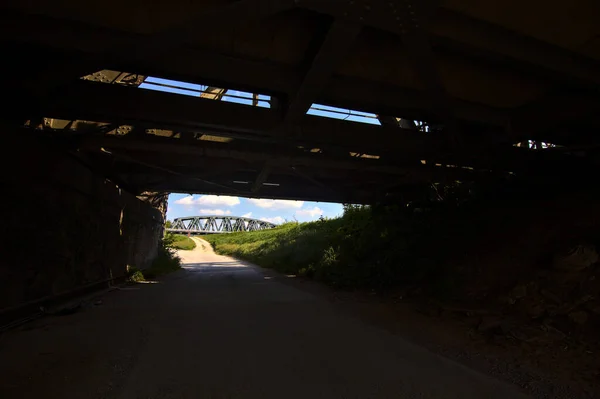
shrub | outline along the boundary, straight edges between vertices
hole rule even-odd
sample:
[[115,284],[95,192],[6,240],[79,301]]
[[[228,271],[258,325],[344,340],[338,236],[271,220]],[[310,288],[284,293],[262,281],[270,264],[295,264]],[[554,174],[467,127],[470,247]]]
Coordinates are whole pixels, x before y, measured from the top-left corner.
[[140,270],[136,268],[132,268],[128,267],[127,274],[127,281],[130,282],[136,282],[145,281],[145,279],[144,274]]
[[157,256],[153,262],[150,268],[144,271],[144,276],[147,278],[155,278],[162,275],[176,271],[181,269],[181,259],[175,255],[173,250],[167,247],[163,244],[159,248]]
[[181,261],[179,257],[174,254],[174,250],[168,247],[168,241],[163,240],[159,246],[157,256],[154,260],[150,268],[143,270],[143,271],[133,267],[128,267],[127,276],[129,282],[140,282],[149,279],[153,279],[159,276],[176,271],[181,269]]

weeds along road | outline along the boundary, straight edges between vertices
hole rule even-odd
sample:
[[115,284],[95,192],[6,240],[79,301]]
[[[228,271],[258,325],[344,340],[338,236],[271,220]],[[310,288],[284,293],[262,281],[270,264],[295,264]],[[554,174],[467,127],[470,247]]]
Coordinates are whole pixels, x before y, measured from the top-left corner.
[[279,282],[256,268],[213,253],[208,243],[197,238],[197,250],[182,253],[185,269],[168,276],[156,284],[141,284],[105,294],[100,302],[71,315],[41,319],[0,336],[0,398],[19,398],[311,398],[523,398],[517,389],[433,354],[394,335],[337,310],[334,304],[318,296]]

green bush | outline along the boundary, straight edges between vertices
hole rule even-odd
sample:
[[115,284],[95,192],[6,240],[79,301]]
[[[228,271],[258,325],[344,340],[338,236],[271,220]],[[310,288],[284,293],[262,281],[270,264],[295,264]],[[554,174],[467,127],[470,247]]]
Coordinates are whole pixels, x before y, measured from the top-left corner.
[[159,248],[158,254],[154,261],[149,269],[144,270],[144,276],[149,279],[155,278],[162,275],[176,271],[181,269],[181,259],[175,255],[173,250],[167,247],[163,244]]
[[129,282],[138,282],[145,281],[148,279],[153,279],[159,276],[173,272],[181,269],[181,261],[179,257],[174,254],[174,250],[168,246],[168,241],[163,240],[159,247],[157,256],[154,260],[150,268],[143,270],[143,271],[133,267],[128,267],[127,276]]
[[130,282],[136,282],[145,281],[145,277],[143,273],[139,269],[135,268],[128,268],[127,275],[127,281]]

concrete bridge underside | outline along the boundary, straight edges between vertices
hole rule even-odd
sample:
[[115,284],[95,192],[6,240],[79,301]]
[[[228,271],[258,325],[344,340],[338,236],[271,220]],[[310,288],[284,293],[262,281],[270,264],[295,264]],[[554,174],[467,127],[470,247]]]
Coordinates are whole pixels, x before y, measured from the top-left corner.
[[[3,139],[33,142],[76,158],[132,194],[149,191],[227,194],[245,196],[364,203],[397,196],[407,198],[433,183],[484,181],[507,182],[514,178],[556,185],[587,175],[598,168],[600,53],[597,3],[581,0],[573,0],[568,7],[540,0],[415,2],[317,0],[161,1],[146,4],[130,1],[64,1],[58,8],[40,0],[22,2],[7,0],[0,7],[0,48],[6,61],[0,88],[11,101],[2,108]],[[328,119],[306,114],[313,103],[374,113],[382,126]],[[149,76],[205,85],[201,92],[188,92],[191,96],[140,89]],[[236,90],[257,94],[250,106],[223,101],[225,95]],[[270,108],[258,107],[260,98]]]
[[[56,304],[124,281],[137,269],[149,269],[160,258],[167,193],[174,192],[367,204],[390,201],[402,206],[431,192],[437,183],[452,187],[456,182],[505,194],[501,187],[534,187],[494,203],[478,203],[483,209],[502,203],[487,214],[510,215],[524,203],[513,230],[499,229],[492,219],[455,211],[450,233],[468,230],[465,240],[488,229],[495,233],[483,245],[442,243],[454,253],[476,260],[473,275],[506,279],[506,288],[523,288],[539,265],[567,243],[597,242],[600,211],[597,204],[600,170],[600,1],[553,2],[545,0],[158,0],[145,2],[129,0],[4,0],[0,5],[0,90],[4,100],[0,109],[4,224],[3,255],[0,261],[0,327],[53,310]],[[282,285],[235,262],[211,257],[192,259],[185,277],[142,286],[142,290],[115,290],[113,300],[76,315],[18,331],[21,338],[0,347],[15,356],[0,373],[15,397],[125,397],[166,395],[195,397],[237,396],[248,382],[255,382],[256,397],[376,397],[375,390],[388,398],[407,388],[406,396],[517,397],[501,389],[425,353],[411,356],[413,345],[395,348],[387,325],[378,333],[370,323],[360,325],[332,307],[331,295],[321,301],[290,286]],[[369,113],[375,125],[326,118],[307,113],[314,104]],[[596,377],[586,360],[585,373],[559,372],[582,381]],[[540,380],[523,367],[524,379],[537,394]],[[585,349],[586,345],[571,345],[583,325],[565,335],[571,348]],[[443,289],[463,284],[461,274],[444,280]],[[232,102],[240,92],[251,93],[246,105]],[[391,250],[380,248],[386,254],[414,244],[412,237]],[[435,260],[445,253],[423,240]],[[195,384],[199,370],[208,370],[205,383]],[[521,275],[506,272],[505,264],[526,272]],[[524,192],[541,194],[522,202]],[[514,247],[504,244],[515,230]],[[360,386],[371,371],[373,384]],[[428,258],[414,261],[428,270]],[[242,374],[230,374],[233,363]],[[356,320],[364,317],[363,302]],[[373,261],[364,270],[380,267]],[[475,291],[493,284],[478,284]]]

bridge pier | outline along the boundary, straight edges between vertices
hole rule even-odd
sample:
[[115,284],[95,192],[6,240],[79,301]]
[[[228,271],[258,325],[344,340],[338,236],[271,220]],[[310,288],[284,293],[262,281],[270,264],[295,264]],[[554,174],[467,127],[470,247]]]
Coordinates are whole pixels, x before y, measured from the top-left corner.
[[22,140],[3,130],[0,141],[2,148],[10,148],[11,157],[3,161],[2,175],[5,191],[3,197],[3,249],[0,264],[0,325],[3,317],[8,317],[7,309],[18,310],[22,305],[82,290],[99,288],[124,277],[128,267],[144,268],[150,265],[156,255],[163,230],[164,218],[162,213],[147,202],[142,201],[89,168],[77,155],[54,150],[39,143]]

